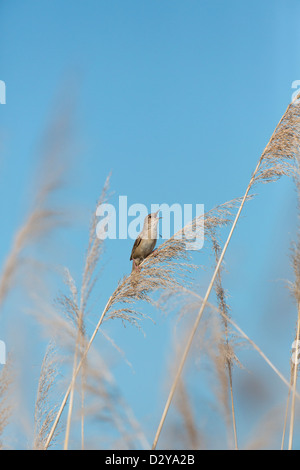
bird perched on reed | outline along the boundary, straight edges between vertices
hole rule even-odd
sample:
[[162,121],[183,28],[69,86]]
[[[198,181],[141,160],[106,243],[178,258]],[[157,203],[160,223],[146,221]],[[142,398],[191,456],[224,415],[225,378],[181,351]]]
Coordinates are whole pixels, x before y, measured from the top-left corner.
[[135,241],[132,250],[130,258],[133,262],[132,271],[139,270],[140,268],[139,266],[146,257],[150,255],[153,251],[155,247],[157,238],[157,228],[160,217],[157,216],[159,209],[157,212],[148,214],[144,220],[144,224],[143,229]]

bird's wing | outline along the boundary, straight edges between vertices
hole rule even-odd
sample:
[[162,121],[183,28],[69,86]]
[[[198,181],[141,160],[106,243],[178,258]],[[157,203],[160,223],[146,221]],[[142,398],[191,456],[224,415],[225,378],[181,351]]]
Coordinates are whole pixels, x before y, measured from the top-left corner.
[[130,259],[131,261],[133,258],[133,256],[134,252],[139,245],[141,241],[141,237],[139,236],[138,236],[134,243],[131,254]]

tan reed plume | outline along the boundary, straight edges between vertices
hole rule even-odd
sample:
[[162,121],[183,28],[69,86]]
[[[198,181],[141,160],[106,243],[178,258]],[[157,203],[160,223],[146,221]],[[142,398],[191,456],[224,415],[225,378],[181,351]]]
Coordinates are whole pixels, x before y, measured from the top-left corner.
[[34,417],[34,435],[33,450],[41,450],[44,446],[45,440],[52,425],[56,410],[56,406],[51,404],[51,393],[54,387],[56,379],[58,375],[58,363],[54,344],[50,343],[48,346],[42,363],[37,392]]

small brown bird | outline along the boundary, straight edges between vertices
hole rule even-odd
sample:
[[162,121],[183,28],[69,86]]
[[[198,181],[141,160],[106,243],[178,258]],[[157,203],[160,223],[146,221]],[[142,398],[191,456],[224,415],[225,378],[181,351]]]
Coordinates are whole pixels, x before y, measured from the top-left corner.
[[145,217],[143,229],[135,241],[132,250],[130,258],[133,262],[132,271],[141,269],[138,267],[146,257],[150,255],[153,251],[155,247],[157,238],[157,227],[159,220],[163,217],[156,217],[159,211],[152,213]]

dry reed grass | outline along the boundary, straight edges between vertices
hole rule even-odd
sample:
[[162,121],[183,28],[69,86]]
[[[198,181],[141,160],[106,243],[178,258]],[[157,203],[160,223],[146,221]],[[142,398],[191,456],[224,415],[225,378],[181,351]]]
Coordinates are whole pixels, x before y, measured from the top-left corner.
[[[222,273],[224,257],[246,202],[250,199],[250,192],[257,183],[273,182],[282,176],[295,176],[298,170],[300,126],[300,105],[295,101],[289,105],[260,158],[248,184],[244,196],[216,207],[204,215],[205,237],[210,243],[215,260],[214,271],[204,297],[193,291],[193,274],[196,267],[188,250],[191,236],[198,230],[200,219],[196,218],[182,230],[160,245],[141,265],[141,271],[123,277],[98,316],[98,322],[88,339],[86,321],[91,293],[97,284],[99,263],[103,247],[102,242],[96,235],[97,216],[92,216],[87,250],[85,256],[81,284],[77,285],[69,270],[65,269],[65,281],[68,291],[58,297],[55,309],[46,304],[42,306],[38,298],[38,321],[50,326],[56,341],[69,351],[68,360],[72,362],[71,379],[60,405],[51,399],[53,388],[57,388],[57,368],[54,361],[52,345],[47,351],[42,364],[35,409],[34,449],[47,449],[54,442],[63,413],[68,402],[64,443],[64,449],[69,449],[72,424],[76,425],[79,415],[81,434],[81,449],[86,448],[85,421],[89,416],[97,416],[101,422],[110,422],[119,433],[120,439],[115,445],[126,448],[133,448],[137,440],[142,447],[149,446],[141,428],[123,399],[104,360],[92,348],[96,336],[105,321],[116,319],[138,326],[146,316],[142,309],[141,302],[153,305],[166,304],[167,299],[177,305],[176,295],[185,298],[179,316],[194,312],[194,321],[183,346],[174,356],[173,378],[168,397],[151,448],[156,448],[167,414],[176,391],[177,405],[183,420],[187,438],[192,448],[199,447],[202,434],[196,425],[184,378],[182,372],[204,311],[208,306],[213,324],[210,339],[219,345],[217,351],[207,348],[214,362],[214,371],[219,379],[218,400],[223,406],[227,426],[233,428],[234,448],[238,449],[238,438],[233,388],[233,366],[239,363],[235,353],[231,328],[235,329],[239,338],[247,341],[289,389],[288,404],[292,394],[290,422],[289,448],[292,447],[296,398],[300,397],[296,389],[297,367],[291,366],[291,377],[288,381],[263,352],[231,318]],[[47,172],[51,177],[42,184],[32,211],[16,235],[0,276],[0,308],[13,286],[18,270],[23,261],[22,255],[27,246],[61,224],[61,214],[50,207],[49,200],[59,185],[58,175]],[[7,423],[9,410],[1,399],[7,392],[10,381],[5,367],[0,378],[0,435]],[[299,247],[296,247],[293,259],[295,274],[295,282],[292,287],[299,307],[300,291]],[[46,162],[52,161],[61,150],[61,136],[57,139],[54,132],[53,148],[48,150]],[[222,249],[219,238],[219,231],[231,227]],[[97,206],[107,200],[109,179],[105,184]],[[208,300],[214,287],[218,306],[211,305]],[[163,296],[157,301],[153,299],[156,292],[163,292]],[[296,339],[300,337],[299,308]],[[78,392],[80,405],[76,407],[76,392]],[[260,446],[257,442],[250,446]],[[284,435],[287,421],[287,417],[284,426]]]
[[[53,405],[51,401],[51,394],[56,384],[59,372],[58,365],[58,360],[57,358],[54,344],[50,343],[48,346],[42,363],[37,392],[34,416],[34,433],[33,450],[40,450],[44,448],[46,438],[52,425],[55,414],[55,404]],[[53,442],[55,441],[56,434]]]
[[273,133],[258,162],[249,182],[231,227],[229,234],[221,252],[213,274],[189,337],[181,359],[178,365],[177,373],[172,384],[153,442],[152,449],[155,449],[170,406],[184,366],[187,357],[206,305],[218,275],[229,244],[238,222],[246,201],[253,186],[260,182],[266,183],[275,181],[282,176],[293,176],[298,168],[298,163],[300,143],[300,95],[298,95],[288,107]]
[[[30,286],[32,290],[29,296],[35,296],[35,291],[40,285],[37,280],[41,281],[44,276],[45,267],[42,261],[30,254],[30,248],[47,241],[55,231],[68,223],[66,212],[56,208],[54,201],[57,191],[63,186],[63,179],[67,166],[68,150],[70,139],[72,108],[72,100],[67,103],[63,99],[63,104],[55,113],[48,127],[38,152],[38,159],[39,167],[29,191],[32,196],[32,202],[26,218],[13,237],[12,243],[0,272],[0,310],[3,310],[4,302],[8,299],[10,292],[17,288],[20,284],[26,287]],[[36,409],[36,427],[34,441],[34,446],[41,447],[42,435],[47,432],[50,420],[50,413],[47,420],[42,424],[43,413],[40,405],[43,401],[43,390],[39,388],[39,397]],[[14,365],[10,364],[4,364],[0,381],[0,392],[6,391],[13,375],[10,372]],[[7,423],[7,412],[2,407],[1,414],[1,433]],[[41,373],[42,386],[46,387],[47,378],[43,371],[47,364],[46,357]],[[27,274],[21,277],[17,275],[23,271]]]

